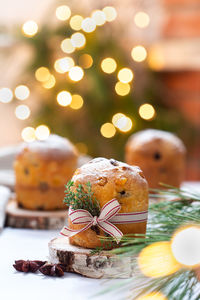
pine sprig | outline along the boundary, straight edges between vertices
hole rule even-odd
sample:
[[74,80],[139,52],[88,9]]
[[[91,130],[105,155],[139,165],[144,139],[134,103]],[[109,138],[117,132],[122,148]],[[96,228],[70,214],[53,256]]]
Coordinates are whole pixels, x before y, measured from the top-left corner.
[[80,209],[84,209],[91,213],[92,216],[99,216],[100,212],[100,206],[98,201],[94,196],[92,191],[90,182],[86,183],[86,188],[82,186],[84,185],[79,184],[74,190],[74,183],[73,181],[69,181],[66,186],[64,202],[68,207],[70,206],[71,208],[75,210]]
[[149,195],[153,198],[159,198],[168,197],[172,196],[173,198],[177,198],[182,201],[184,200],[199,201],[200,201],[200,193],[198,192],[193,192],[186,190],[174,187],[173,186],[162,183],[160,183],[161,186],[165,188],[166,189],[149,189],[151,190],[149,191],[154,193]]
[[183,269],[171,275],[166,276],[159,278],[154,278],[148,279],[144,277],[141,273],[138,274],[137,281],[132,284],[131,289],[136,298],[132,299],[136,299],[140,296],[154,292],[160,292],[165,295],[166,299],[171,300],[200,300],[200,289],[196,285],[200,285],[197,278],[192,270],[185,270]]
[[[135,234],[134,237],[126,235],[122,238],[120,247],[113,250],[114,253],[120,255],[123,260],[123,256],[136,256],[146,246],[159,241],[167,241],[171,240],[173,233],[180,227],[190,224],[195,224],[200,225],[200,194],[195,192],[185,190],[167,186],[168,189],[164,190],[156,189],[157,194],[151,195],[155,198],[162,198],[162,202],[151,204],[149,208],[149,217],[146,235],[142,234]],[[132,290],[132,297],[135,296],[134,300],[138,297],[153,292],[161,292],[166,296],[168,300],[200,300],[200,283],[194,271],[192,270],[182,269],[171,275],[158,278],[146,278],[141,272],[137,264],[137,259],[133,260],[135,274],[133,279],[129,281],[126,287]],[[118,286],[111,285],[107,292],[111,292],[116,289],[120,288],[121,280]],[[111,240],[111,237],[100,237],[104,240]]]
[[[121,243],[119,248],[113,250],[116,254],[129,255],[134,255],[139,253],[146,246],[155,242],[162,241],[169,241],[174,231],[181,226],[193,223],[194,224],[200,224],[200,198],[195,197],[192,201],[189,198],[185,199],[185,195],[181,194],[180,189],[178,192],[179,196],[179,200],[173,201],[167,199],[161,202],[157,203],[151,204],[149,208],[149,214],[148,221],[147,230],[146,234],[125,235],[122,238]],[[100,238],[104,241],[112,241],[112,237],[102,237]],[[173,191],[173,197],[177,199],[177,193],[175,189]],[[168,196],[168,191],[160,191],[164,193]],[[170,195],[172,195],[172,191],[170,191]]]

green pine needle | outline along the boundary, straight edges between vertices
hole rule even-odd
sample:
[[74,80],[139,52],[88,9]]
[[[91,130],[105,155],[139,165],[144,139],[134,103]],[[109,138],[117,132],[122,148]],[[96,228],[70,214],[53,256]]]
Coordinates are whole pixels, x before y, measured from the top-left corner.
[[92,216],[99,216],[100,212],[100,206],[98,201],[94,196],[92,191],[90,182],[89,181],[86,185],[86,189],[84,186],[80,184],[74,190],[74,183],[73,181],[69,181],[66,186],[64,202],[68,207],[70,206],[71,208],[75,210],[80,209],[84,209],[91,213]]
[[[120,247],[113,250],[113,253],[120,255],[123,260],[123,256],[137,255],[145,247],[155,242],[164,241],[169,241],[176,230],[181,227],[189,224],[200,225],[200,195],[199,193],[187,191],[169,186],[164,186],[169,189],[162,190],[158,189],[152,190],[158,194],[152,194],[152,197],[156,198],[160,198],[164,201],[156,203],[150,205],[149,210],[149,217],[146,235],[142,234],[135,234],[134,236],[126,235],[122,237]],[[133,264],[134,264],[135,275],[129,282],[128,289],[129,287],[135,300],[138,296],[154,292],[159,291],[165,295],[168,300],[196,300],[200,299],[200,284],[193,270],[182,269],[179,271],[171,275],[158,278],[147,278],[141,273],[137,264],[137,260],[134,260]],[[116,290],[119,287],[110,285],[110,291]],[[101,237],[102,240],[113,240],[109,237]],[[172,201],[172,197],[177,200],[176,201]]]

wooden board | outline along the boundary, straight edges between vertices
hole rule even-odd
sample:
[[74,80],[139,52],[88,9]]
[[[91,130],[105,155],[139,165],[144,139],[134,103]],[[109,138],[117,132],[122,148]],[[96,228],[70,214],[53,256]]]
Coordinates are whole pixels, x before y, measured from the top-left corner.
[[61,229],[64,225],[66,223],[67,215],[67,210],[51,211],[35,211],[23,209],[18,207],[16,201],[13,197],[9,202],[6,209],[7,216],[6,225],[11,227],[18,228],[40,229]]
[[128,278],[133,276],[133,263],[134,257],[123,257],[123,259],[111,253],[111,251],[103,251],[97,254],[91,254],[92,249],[87,249],[71,245],[70,245],[68,237],[59,237],[54,239],[49,242],[49,263],[61,263],[66,265],[66,271],[69,272],[77,273],[90,278]]

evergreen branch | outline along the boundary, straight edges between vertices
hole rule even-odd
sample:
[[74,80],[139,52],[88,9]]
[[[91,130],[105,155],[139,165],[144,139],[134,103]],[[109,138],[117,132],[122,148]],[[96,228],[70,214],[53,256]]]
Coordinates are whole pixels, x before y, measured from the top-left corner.
[[174,187],[173,186],[162,183],[159,184],[165,188],[167,189],[163,190],[165,189],[150,189],[151,193],[152,192],[154,193],[149,195],[153,198],[161,198],[164,196],[173,196],[177,198],[180,198],[180,200],[193,200],[200,201],[200,193],[196,192],[191,192],[187,190],[182,189]]
[[90,255],[100,254],[100,252],[101,252],[105,249],[102,247],[96,247],[96,248],[90,251]]
[[[140,251],[146,246],[159,241],[170,241],[175,230],[187,224],[195,224],[200,225],[200,196],[198,193],[190,192],[180,189],[167,186],[170,190],[153,190],[158,193],[158,197],[165,195],[166,199],[162,202],[151,204],[149,208],[149,217],[147,229],[147,233],[145,234],[123,235],[121,242],[120,247],[113,250],[113,253],[122,256],[126,256],[135,255],[136,259]],[[200,299],[200,284],[193,270],[182,269],[171,275],[158,278],[147,278],[141,273],[137,264],[137,259],[133,260],[134,276],[129,282],[128,286],[134,293],[135,299],[140,296],[153,292],[161,292],[166,296],[168,300],[195,300]],[[110,286],[109,292],[110,292],[119,288],[116,286]],[[112,240],[112,237],[101,237],[103,241]],[[180,200],[172,201],[169,200],[169,196]]]
[[100,206],[98,201],[94,196],[92,191],[90,182],[89,181],[86,185],[86,191],[85,188],[80,184],[79,183],[78,187],[74,188],[74,183],[73,181],[69,181],[66,186],[64,202],[68,207],[70,206],[71,208],[75,210],[80,209],[84,209],[91,213],[92,216],[99,216],[100,212]]
[[[121,240],[120,247],[113,250],[114,253],[119,254],[125,255],[136,254],[140,252],[143,248],[152,243],[160,241],[166,241],[170,240],[173,233],[176,229],[182,226],[193,223],[194,224],[200,224],[200,206],[198,200],[195,199],[193,202],[185,200],[184,196],[178,189],[178,194],[180,194],[182,198],[178,201],[171,201],[166,199],[165,201],[158,203],[151,204],[149,208],[149,218],[148,223],[147,230],[146,234],[124,235]],[[101,236],[101,240],[112,241],[112,237]],[[178,196],[177,195],[176,188],[173,192],[174,197]],[[166,195],[169,191],[165,191]]]

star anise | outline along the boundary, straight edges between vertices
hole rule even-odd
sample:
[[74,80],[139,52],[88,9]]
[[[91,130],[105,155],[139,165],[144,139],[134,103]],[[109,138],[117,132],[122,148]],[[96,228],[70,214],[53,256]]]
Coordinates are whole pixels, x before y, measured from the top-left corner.
[[40,272],[45,275],[50,276],[60,277],[64,276],[65,268],[65,266],[61,264],[46,264],[42,266],[39,269]]
[[28,273],[29,272],[35,273],[38,269],[46,263],[46,261],[42,261],[36,260],[32,261],[28,260],[27,261],[23,260],[17,260],[13,266],[17,271],[22,272]]

